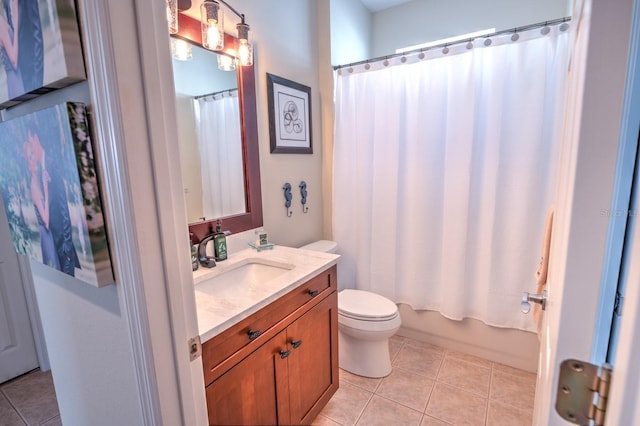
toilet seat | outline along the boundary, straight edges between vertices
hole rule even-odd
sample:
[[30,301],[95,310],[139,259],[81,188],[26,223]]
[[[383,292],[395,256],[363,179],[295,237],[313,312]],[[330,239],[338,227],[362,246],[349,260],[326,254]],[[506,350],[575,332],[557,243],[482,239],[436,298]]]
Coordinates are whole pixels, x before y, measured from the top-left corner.
[[396,305],[388,299],[377,294],[361,290],[345,289],[338,293],[338,313],[344,317],[362,321],[388,321],[392,320],[398,316],[398,310]]

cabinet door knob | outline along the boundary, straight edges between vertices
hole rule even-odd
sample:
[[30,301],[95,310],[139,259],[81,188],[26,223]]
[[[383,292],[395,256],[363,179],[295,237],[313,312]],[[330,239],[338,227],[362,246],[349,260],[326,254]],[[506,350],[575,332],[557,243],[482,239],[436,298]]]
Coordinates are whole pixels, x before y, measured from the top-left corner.
[[299,347],[302,343],[302,340],[291,340],[291,344],[294,349]]
[[253,340],[263,333],[259,330],[252,330],[250,329],[247,334],[248,334],[249,340]]
[[318,290],[308,290],[308,294],[312,297],[314,297],[318,294]]
[[280,350],[279,352],[280,356],[282,359],[287,358],[290,354],[290,350]]

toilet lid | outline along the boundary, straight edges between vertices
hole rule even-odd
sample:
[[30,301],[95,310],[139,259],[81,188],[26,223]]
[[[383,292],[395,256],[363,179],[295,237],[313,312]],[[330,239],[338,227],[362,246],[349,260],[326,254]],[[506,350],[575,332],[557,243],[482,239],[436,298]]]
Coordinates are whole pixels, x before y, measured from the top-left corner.
[[338,293],[338,309],[339,313],[356,319],[360,318],[368,320],[385,320],[394,318],[397,314],[398,310],[396,305],[388,299],[377,294],[361,290],[345,289]]

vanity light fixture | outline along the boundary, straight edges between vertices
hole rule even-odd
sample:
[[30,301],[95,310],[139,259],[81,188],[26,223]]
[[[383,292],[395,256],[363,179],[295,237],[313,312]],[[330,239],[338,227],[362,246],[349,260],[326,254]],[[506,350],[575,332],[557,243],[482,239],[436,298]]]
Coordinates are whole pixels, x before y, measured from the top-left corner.
[[238,40],[239,44],[238,53],[238,59],[241,66],[249,66],[253,65],[253,48],[248,36],[250,28],[248,24],[246,24],[244,19],[244,15],[241,15],[241,22],[236,25],[238,32]]
[[220,7],[219,2],[214,0],[205,0],[201,5],[201,18],[202,46],[210,50],[223,50],[224,46],[224,14]]
[[171,34],[176,34],[178,31],[178,0],[166,0],[167,10],[166,9],[169,32]]
[[217,56],[218,69],[222,71],[236,71],[236,63],[235,52],[233,49],[229,49],[225,52],[219,52]]
[[171,45],[172,57],[177,60],[184,61],[191,60],[193,56],[193,52],[191,44],[184,40],[171,37]]
[[245,15],[240,13],[223,0],[204,0],[201,6],[202,46],[211,50],[220,51],[224,49],[224,14],[222,9],[220,3],[224,4],[232,13],[239,17],[241,21],[236,26],[238,34],[238,49],[234,54],[240,66],[249,66],[253,65],[253,49],[252,45],[249,41],[249,35],[250,27],[245,21]]
[[[166,0],[166,11],[168,24],[169,34],[177,34],[179,25],[178,22],[178,13],[182,11],[188,10],[191,6],[191,0]],[[173,43],[172,48],[173,50]]]

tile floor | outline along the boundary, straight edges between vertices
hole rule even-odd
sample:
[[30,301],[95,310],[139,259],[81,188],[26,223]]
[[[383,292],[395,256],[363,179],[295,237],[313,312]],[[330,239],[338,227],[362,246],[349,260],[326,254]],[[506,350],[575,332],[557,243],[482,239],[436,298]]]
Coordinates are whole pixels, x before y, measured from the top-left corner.
[[313,423],[315,425],[411,425],[428,426],[467,425],[508,426],[531,425],[536,378],[534,374],[466,354],[448,350],[407,338],[395,336],[389,341],[393,370],[389,376],[382,379],[365,378],[340,370],[340,388]]
[[4,383],[0,384],[0,426],[62,426],[61,422],[53,383],[50,371],[46,372],[34,371]]

